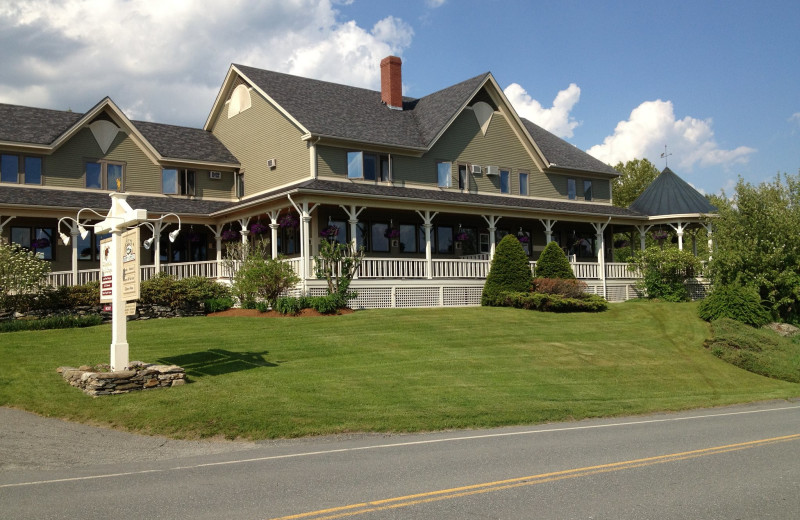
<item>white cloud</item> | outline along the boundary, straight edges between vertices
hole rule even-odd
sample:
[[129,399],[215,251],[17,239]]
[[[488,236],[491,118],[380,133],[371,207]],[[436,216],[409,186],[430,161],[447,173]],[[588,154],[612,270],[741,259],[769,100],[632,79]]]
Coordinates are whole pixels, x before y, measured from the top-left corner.
[[680,120],[676,119],[671,101],[656,100],[644,102],[631,112],[629,119],[618,123],[613,134],[605,138],[602,144],[591,147],[587,152],[603,162],[614,164],[637,158],[647,158],[656,163],[667,144],[670,155],[670,162],[676,164],[679,169],[691,171],[696,164],[702,167],[717,165],[727,166],[738,163],[745,163],[756,150],[743,145],[731,150],[721,149],[714,138],[711,119],[702,120],[687,116]]
[[581,124],[570,116],[570,112],[580,98],[580,89],[576,84],[572,83],[564,90],[559,91],[554,100],[552,108],[544,108],[541,103],[531,97],[523,87],[516,83],[513,83],[504,89],[504,93],[520,116],[529,120],[560,137],[572,137],[574,129]]
[[426,0],[426,5],[430,8],[437,8],[441,6],[445,3],[446,3],[446,0]]
[[379,60],[390,54],[401,55],[413,38],[413,29],[401,19],[388,17],[378,21],[371,29],[362,28],[354,21],[341,20],[335,6],[349,4],[352,0],[233,0],[224,3],[211,0],[176,2],[153,2],[149,0],[61,0],[26,0],[0,3],[0,58],[5,72],[0,79],[0,102],[62,109],[87,110],[107,94],[135,117],[154,118],[162,122],[201,125],[231,62],[370,88],[379,87]]
[[797,123],[799,126],[800,124],[800,112],[795,112],[789,119],[789,121],[792,122]]

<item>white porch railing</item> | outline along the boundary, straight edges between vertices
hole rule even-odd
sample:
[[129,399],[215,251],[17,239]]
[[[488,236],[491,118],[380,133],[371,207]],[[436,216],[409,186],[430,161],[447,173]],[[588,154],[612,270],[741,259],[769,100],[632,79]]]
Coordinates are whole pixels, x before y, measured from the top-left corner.
[[[357,279],[427,279],[426,262],[425,258],[364,258],[357,272]],[[485,279],[490,269],[491,263],[487,258],[460,258],[458,259],[432,259],[432,279]],[[207,261],[161,264],[161,271],[179,278],[195,276],[230,279],[238,269],[238,265],[227,262]],[[599,263],[591,262],[570,262],[576,278],[586,280],[601,280]],[[641,277],[638,272],[628,270],[628,263],[605,263],[605,279],[635,279]],[[48,279],[50,286],[72,285],[72,271],[67,271],[49,272]],[[78,284],[99,280],[99,268],[78,271]],[[148,280],[154,276],[156,268],[152,265],[141,266],[141,280]],[[296,272],[300,272],[301,258],[289,258],[284,260],[289,263]],[[313,259],[310,263],[309,279],[313,278]],[[532,273],[535,274],[536,261],[530,263]]]

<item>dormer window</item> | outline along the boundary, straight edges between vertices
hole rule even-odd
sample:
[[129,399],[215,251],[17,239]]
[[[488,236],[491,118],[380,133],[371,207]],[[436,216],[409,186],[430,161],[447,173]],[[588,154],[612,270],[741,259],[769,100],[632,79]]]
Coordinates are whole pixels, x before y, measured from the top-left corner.
[[179,169],[162,169],[162,193],[176,195],[195,195],[195,172],[191,170]]
[[357,151],[347,153],[348,179],[359,179],[384,182],[389,182],[391,179],[391,165],[390,156],[386,154],[380,154]]

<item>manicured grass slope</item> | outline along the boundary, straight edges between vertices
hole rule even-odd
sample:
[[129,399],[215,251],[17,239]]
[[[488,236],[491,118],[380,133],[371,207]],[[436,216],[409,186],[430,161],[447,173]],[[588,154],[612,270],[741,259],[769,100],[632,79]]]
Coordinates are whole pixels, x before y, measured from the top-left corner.
[[178,437],[272,438],[356,431],[409,431],[506,425],[706,406],[800,395],[800,385],[764,378],[726,364],[702,347],[710,333],[708,325],[695,317],[695,305],[628,301],[600,314],[551,314],[504,308],[378,310],[333,317],[278,319],[242,318],[190,318],[129,323],[128,336],[132,360],[176,363],[186,367],[192,383],[183,387],[93,399],[65,383],[55,371],[56,366],[107,363],[111,329],[107,325],[90,329],[7,333],[0,344],[0,403],[47,415]]

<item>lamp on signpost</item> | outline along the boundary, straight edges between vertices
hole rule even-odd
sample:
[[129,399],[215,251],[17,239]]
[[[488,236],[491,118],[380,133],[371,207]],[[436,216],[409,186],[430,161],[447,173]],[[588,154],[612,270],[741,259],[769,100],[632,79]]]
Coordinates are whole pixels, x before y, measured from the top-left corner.
[[[161,222],[167,215],[174,215],[179,220],[179,228],[170,234],[170,241],[174,240],[180,230],[180,218],[174,214],[165,215],[157,219],[148,219],[146,209],[134,209],[126,202],[127,194],[113,191],[110,195],[112,201],[111,208],[102,221],[94,225],[95,235],[111,234],[111,238],[101,241],[100,276],[100,285],[101,301],[112,302],[112,341],[110,347],[110,365],[112,371],[126,370],[129,364],[129,348],[127,336],[126,301],[139,299],[139,227],[142,223],[154,226],[147,221],[157,222],[160,229]],[[88,231],[79,222],[81,211],[91,211],[102,217],[102,215],[88,208],[82,208],[75,219],[65,218],[74,221],[82,238],[88,237]],[[59,231],[61,238],[65,245],[69,243],[69,238]]]

